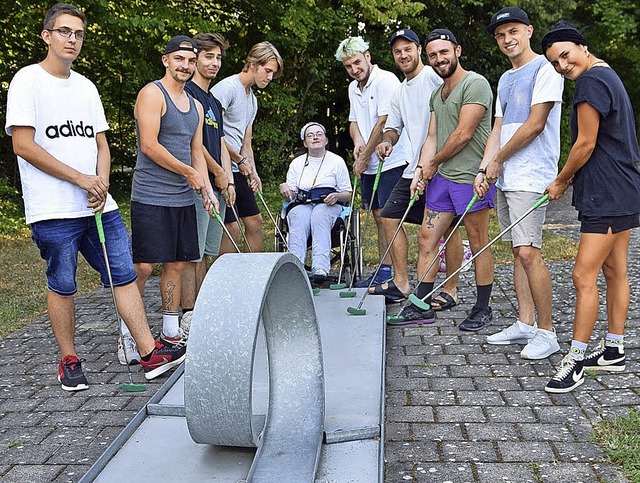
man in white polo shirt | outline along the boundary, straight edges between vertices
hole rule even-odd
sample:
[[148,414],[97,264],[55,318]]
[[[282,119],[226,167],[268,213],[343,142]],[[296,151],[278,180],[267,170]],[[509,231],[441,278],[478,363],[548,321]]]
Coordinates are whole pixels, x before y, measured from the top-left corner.
[[[361,181],[362,205],[371,209],[377,226],[379,258],[384,255],[388,246],[380,215],[383,207],[395,185],[400,180],[408,158],[408,150],[405,149],[406,135],[401,136],[392,153],[387,159],[380,160],[375,153],[375,148],[382,140],[382,133],[389,110],[389,100],[400,85],[400,81],[393,73],[381,69],[372,63],[368,43],[360,37],[349,37],[340,43],[335,54],[336,59],[342,63],[350,77],[354,79],[348,87],[350,106],[350,134],[354,144],[354,172]],[[372,284],[378,285],[393,279],[391,258],[387,253]],[[373,190],[377,171],[382,161],[382,170],[375,196]],[[355,284],[356,287],[368,287],[372,281],[372,276]]]

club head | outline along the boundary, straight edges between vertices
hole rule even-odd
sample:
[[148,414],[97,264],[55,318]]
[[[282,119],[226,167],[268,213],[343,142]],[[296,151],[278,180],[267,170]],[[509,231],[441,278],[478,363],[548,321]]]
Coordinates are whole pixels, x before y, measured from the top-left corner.
[[334,284],[331,284],[329,288],[332,290],[339,290],[343,289],[347,287],[346,283],[338,283]]
[[397,316],[387,316],[386,319],[387,324],[393,325],[405,321],[405,318],[402,316],[395,315]]
[[416,294],[411,294],[409,297],[410,302],[417,307],[423,310],[430,310],[431,307],[429,303],[427,303],[420,298],[415,295]]
[[348,313],[352,315],[357,315],[359,316],[364,315],[366,314],[366,310],[364,309],[353,307],[348,307],[347,310]]
[[146,385],[144,384],[128,383],[122,383],[120,387],[122,391],[129,392],[144,392],[146,389]]
[[340,298],[352,298],[356,297],[357,294],[356,291],[351,291],[347,290],[349,291],[344,291],[340,292]]

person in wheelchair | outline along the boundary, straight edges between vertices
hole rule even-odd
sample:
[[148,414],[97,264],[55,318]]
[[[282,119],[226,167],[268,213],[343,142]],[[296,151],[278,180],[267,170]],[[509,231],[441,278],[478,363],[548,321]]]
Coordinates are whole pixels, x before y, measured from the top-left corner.
[[289,228],[289,250],[305,264],[308,235],[312,237],[312,280],[319,285],[325,281],[330,270],[331,230],[342,210],[342,206],[349,203],[352,189],[346,164],[341,157],[327,150],[328,141],[325,128],[317,122],[309,122],[301,130],[300,135],[307,152],[295,158],[290,164],[285,183],[280,184],[280,193],[289,204],[286,209],[286,215]]

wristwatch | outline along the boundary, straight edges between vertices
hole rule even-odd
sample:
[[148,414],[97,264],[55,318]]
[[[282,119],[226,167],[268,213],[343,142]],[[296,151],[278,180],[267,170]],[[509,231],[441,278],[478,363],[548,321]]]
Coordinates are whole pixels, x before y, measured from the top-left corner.
[[479,168],[478,170],[478,174],[486,174],[486,168]]

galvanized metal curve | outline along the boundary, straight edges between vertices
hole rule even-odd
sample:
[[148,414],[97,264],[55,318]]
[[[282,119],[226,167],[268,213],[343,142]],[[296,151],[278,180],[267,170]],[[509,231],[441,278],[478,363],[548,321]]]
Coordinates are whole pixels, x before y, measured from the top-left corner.
[[[302,264],[290,253],[256,253],[252,254],[225,254],[213,264],[204,281],[194,309],[185,368],[185,411],[188,429],[193,440],[198,443],[231,446],[259,447],[248,477],[254,481],[313,481],[320,457],[324,418],[324,377],[321,342],[310,284]],[[269,365],[269,402],[264,428],[258,426],[252,415],[252,369],[260,320],[264,323]]]

